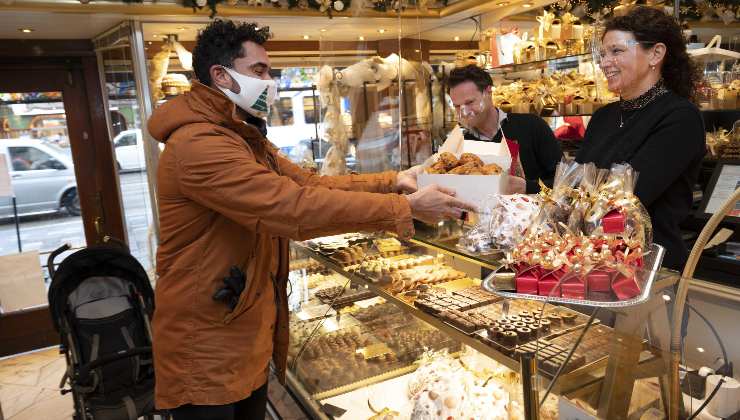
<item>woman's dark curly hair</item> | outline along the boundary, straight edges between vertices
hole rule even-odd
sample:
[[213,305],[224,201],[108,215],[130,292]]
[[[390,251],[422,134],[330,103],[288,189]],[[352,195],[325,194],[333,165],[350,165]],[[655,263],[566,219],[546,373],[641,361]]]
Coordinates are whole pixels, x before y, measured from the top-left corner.
[[645,48],[659,42],[666,45],[666,52],[661,71],[666,87],[678,95],[696,103],[695,92],[696,88],[701,79],[698,69],[687,53],[685,42],[680,26],[673,17],[667,15],[659,10],[647,7],[636,7],[624,16],[615,16],[607,21],[604,33],[614,30],[627,32],[631,32],[637,40],[643,42],[640,46]]
[[255,23],[238,23],[228,20],[217,19],[212,22],[198,35],[193,53],[193,69],[198,80],[205,85],[211,85],[210,67],[217,64],[227,67],[232,67],[234,59],[244,57],[243,42],[250,41],[263,45],[272,35],[267,27],[260,27]]

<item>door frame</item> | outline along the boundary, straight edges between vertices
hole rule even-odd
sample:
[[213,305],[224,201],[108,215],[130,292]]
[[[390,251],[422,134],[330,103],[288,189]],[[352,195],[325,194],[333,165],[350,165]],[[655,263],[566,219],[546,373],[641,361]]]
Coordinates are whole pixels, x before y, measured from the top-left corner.
[[87,245],[101,244],[105,235],[126,240],[123,222],[121,202],[111,142],[108,133],[102,95],[99,85],[96,61],[94,57],[81,57],[77,59],[47,59],[4,62],[0,59],[0,92],[62,91],[63,100],[73,161]]
[[[100,244],[107,235],[126,240],[119,182],[115,166],[112,144],[106,123],[107,109],[104,105],[103,93],[99,78],[96,58],[90,40],[38,40],[19,42],[15,40],[0,40],[0,92],[62,91],[77,186],[82,212],[82,219],[87,246]],[[5,356],[58,344],[60,335],[54,330],[48,306],[0,315],[0,356]]]

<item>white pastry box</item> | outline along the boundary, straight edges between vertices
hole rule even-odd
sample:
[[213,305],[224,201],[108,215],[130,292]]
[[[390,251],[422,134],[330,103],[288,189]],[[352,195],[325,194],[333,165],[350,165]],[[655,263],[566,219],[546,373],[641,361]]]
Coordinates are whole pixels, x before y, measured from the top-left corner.
[[[445,174],[429,174],[425,172],[419,174],[417,179],[419,188],[434,184],[451,189],[456,190],[456,197],[473,204],[480,205],[489,195],[506,194],[508,175],[512,160],[509,149],[505,141],[499,143],[465,140],[460,142],[460,147],[444,150],[450,139],[443,146],[440,151],[449,151],[459,158],[462,153],[472,153],[478,155],[485,164],[497,163],[502,169],[502,175],[467,175]],[[431,160],[424,165],[429,166],[435,161]]]

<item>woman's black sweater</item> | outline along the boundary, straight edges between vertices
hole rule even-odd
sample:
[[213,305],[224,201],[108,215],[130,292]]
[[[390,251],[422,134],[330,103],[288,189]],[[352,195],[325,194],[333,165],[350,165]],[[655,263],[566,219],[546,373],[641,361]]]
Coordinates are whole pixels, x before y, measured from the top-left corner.
[[[681,270],[689,255],[678,225],[689,213],[693,201],[692,190],[698,176],[702,159],[706,151],[704,127],[702,117],[697,107],[685,99],[669,92],[658,97],[641,109],[633,111],[622,111],[619,103],[612,103],[600,109],[593,115],[586,132],[583,145],[575,158],[580,163],[592,162],[601,168],[608,168],[614,163],[627,162],[639,172],[635,193],[649,212],[653,226],[653,241],[665,247],[667,252],[662,266]],[[620,115],[624,124],[620,129]]]

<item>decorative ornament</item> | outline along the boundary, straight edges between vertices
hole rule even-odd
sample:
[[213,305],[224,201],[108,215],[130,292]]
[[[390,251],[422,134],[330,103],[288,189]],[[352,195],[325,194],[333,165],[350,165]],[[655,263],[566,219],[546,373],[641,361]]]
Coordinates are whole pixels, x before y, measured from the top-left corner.
[[344,3],[340,0],[336,0],[338,1],[334,1],[333,6],[336,11],[341,12],[345,7]]

